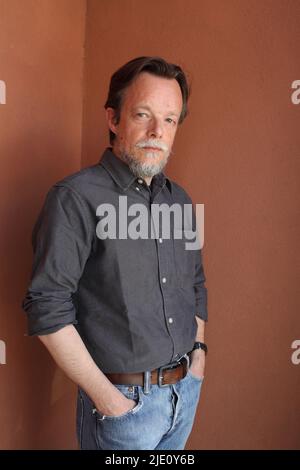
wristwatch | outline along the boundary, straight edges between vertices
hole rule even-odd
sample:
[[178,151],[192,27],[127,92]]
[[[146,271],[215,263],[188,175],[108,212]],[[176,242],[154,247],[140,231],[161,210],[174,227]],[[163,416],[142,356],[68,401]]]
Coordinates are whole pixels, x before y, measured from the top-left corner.
[[205,356],[208,352],[208,348],[206,344],[202,342],[195,342],[192,350],[193,351],[197,349],[201,349],[205,352]]

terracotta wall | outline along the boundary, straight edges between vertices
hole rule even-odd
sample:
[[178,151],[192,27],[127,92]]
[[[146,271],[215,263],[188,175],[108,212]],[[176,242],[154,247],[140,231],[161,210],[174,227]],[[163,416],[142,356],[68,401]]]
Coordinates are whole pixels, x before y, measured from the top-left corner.
[[81,144],[83,48],[86,2],[81,0],[0,0],[0,78],[6,85],[6,104],[0,104],[0,155],[1,161],[0,184],[0,218],[1,222],[0,243],[1,274],[0,339],[6,346],[6,364],[0,364],[0,449],[64,448],[74,446],[74,435],[69,431],[75,425],[71,403],[74,399],[74,387],[58,370],[42,344],[36,339],[26,338],[26,320],[20,306],[29,278],[32,257],[30,240],[32,227],[47,191],[53,183],[67,174],[80,169]]
[[205,236],[204,255],[209,293],[209,322],[207,326],[207,340],[209,347],[206,376],[195,426],[188,444],[191,449],[224,449],[300,448],[300,367],[291,363],[291,343],[300,337],[299,256],[297,246],[300,234],[299,211],[300,134],[299,129],[300,107],[291,102],[291,83],[300,78],[300,5],[298,1],[270,0],[245,1],[241,0],[188,0],[153,0],[149,2],[108,0],[104,1],[90,0],[88,4],[86,44],[85,93],[83,139],[83,165],[89,164],[97,160],[107,142],[103,110],[111,72],[128,60],[138,55],[161,55],[183,66],[189,74],[192,84],[190,114],[179,131],[173,157],[166,172],[189,191],[195,203],[205,203]]
[[[300,448],[300,365],[292,363],[292,341],[300,340],[299,259],[297,244],[299,237],[299,191],[300,105],[292,102],[292,83],[300,77],[300,3],[296,0],[227,0],[163,0],[142,1],[132,0],[44,0],[27,2],[0,0],[0,77],[7,85],[6,105],[0,104],[1,197],[0,201],[2,226],[0,247],[2,261],[0,339],[6,342],[7,364],[0,366],[0,425],[0,448],[75,448],[74,425],[74,386],[60,373],[38,341],[24,337],[26,323],[19,305],[28,279],[31,261],[30,236],[33,223],[48,187],[60,177],[98,160],[108,141],[103,109],[111,73],[124,62],[138,55],[161,55],[185,67],[192,83],[190,114],[178,132],[174,155],[166,172],[189,191],[195,203],[205,203],[205,235],[204,258],[208,281],[210,318],[207,327],[208,356],[206,375],[196,422],[188,444],[191,449],[232,449]],[[85,43],[84,96],[81,81]]]

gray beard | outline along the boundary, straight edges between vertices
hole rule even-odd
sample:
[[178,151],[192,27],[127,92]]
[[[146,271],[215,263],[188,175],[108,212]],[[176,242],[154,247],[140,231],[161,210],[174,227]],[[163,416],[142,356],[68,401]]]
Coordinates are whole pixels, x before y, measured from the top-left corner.
[[125,154],[127,153],[122,153],[121,159],[128,165],[133,174],[137,177],[145,178],[146,177],[152,177],[157,174],[161,172],[166,165],[169,157],[169,153],[162,159],[156,163],[151,163],[151,157],[147,157],[149,161],[143,162],[138,161],[131,155]]

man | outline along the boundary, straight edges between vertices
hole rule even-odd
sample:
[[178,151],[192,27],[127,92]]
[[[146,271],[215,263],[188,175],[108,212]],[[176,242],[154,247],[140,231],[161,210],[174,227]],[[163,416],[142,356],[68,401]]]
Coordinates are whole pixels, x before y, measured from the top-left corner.
[[[192,202],[184,190],[166,177],[162,171],[167,162],[178,126],[187,114],[188,88],[186,78],[181,68],[158,57],[139,57],[127,63],[112,76],[107,102],[105,106],[111,145],[104,153],[100,163],[67,177],[53,186],[49,192],[33,232],[34,260],[31,283],[22,305],[28,315],[29,335],[38,335],[57,363],[78,386],[77,429],[80,449],[183,449],[192,427],[203,379],[206,347],[204,343],[204,324],[207,319],[205,279],[200,250],[186,250],[184,238],[177,237],[195,229],[195,215],[188,226],[176,217],[169,217],[171,236],[162,236],[160,227],[152,223],[154,206],[183,208]],[[155,236],[145,236],[145,226],[139,235],[127,226],[138,209],[143,215],[139,220],[140,225],[154,226]],[[118,217],[109,219],[108,213],[112,206]]]

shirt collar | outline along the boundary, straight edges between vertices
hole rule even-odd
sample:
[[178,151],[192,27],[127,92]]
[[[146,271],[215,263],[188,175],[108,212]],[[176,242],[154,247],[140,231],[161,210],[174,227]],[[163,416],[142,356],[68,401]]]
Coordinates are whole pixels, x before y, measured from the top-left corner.
[[[106,169],[113,179],[123,190],[127,190],[137,178],[131,171],[128,165],[119,158],[114,154],[111,147],[108,147],[104,152],[101,158],[99,163]],[[163,172],[160,172],[152,178],[153,183],[162,187],[166,184],[171,193],[171,181],[165,176]]]

